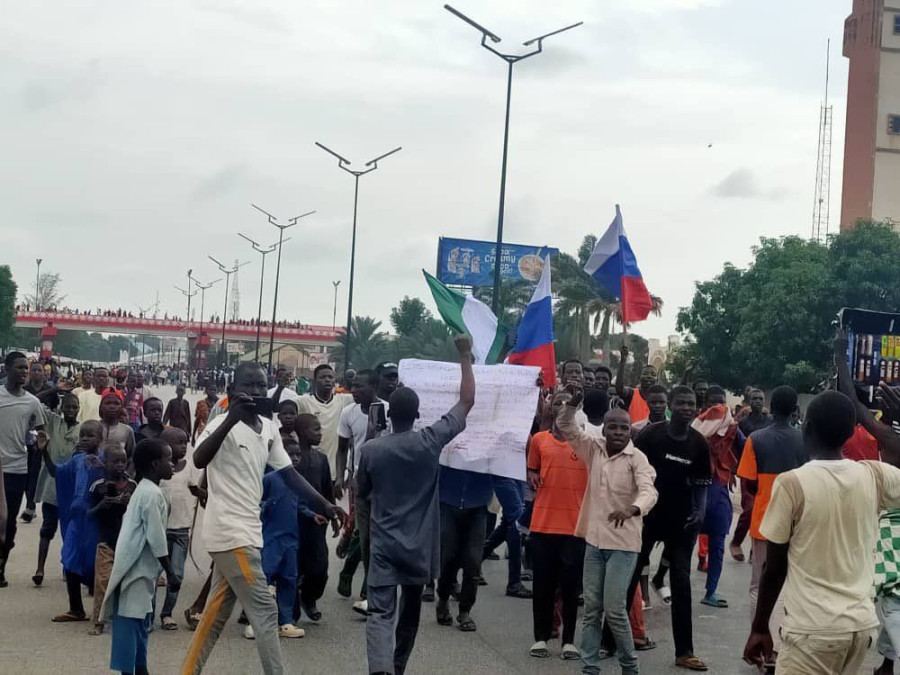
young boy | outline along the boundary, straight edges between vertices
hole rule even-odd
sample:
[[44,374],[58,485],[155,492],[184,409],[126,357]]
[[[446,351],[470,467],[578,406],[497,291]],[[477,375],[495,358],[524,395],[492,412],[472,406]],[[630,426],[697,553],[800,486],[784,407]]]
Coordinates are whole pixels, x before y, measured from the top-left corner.
[[104,474],[104,468],[98,456],[103,431],[100,421],[88,420],[81,424],[78,444],[71,459],[59,465],[55,463],[48,449],[50,438],[45,432],[38,432],[38,446],[42,453],[48,472],[56,481],[58,511],[63,542],[61,555],[66,581],[70,610],[54,617],[53,622],[88,621],[83,604],[81,592],[82,584],[93,589],[95,560],[98,537],[96,522],[87,516],[89,487]]
[[169,587],[176,591],[180,588],[181,578],[175,574],[169,563],[166,530],[168,505],[159,484],[161,480],[171,479],[173,474],[172,451],[162,439],[146,439],[135,446],[134,463],[138,484],[131,498],[122,523],[112,573],[102,606],[101,618],[112,618],[112,632],[110,669],[124,673],[147,674],[147,646],[152,602],[161,565],[165,572]]
[[123,407],[124,395],[116,389],[108,388],[102,394],[100,399],[99,414],[103,430],[103,440],[117,443],[125,452],[128,459],[132,456],[135,440],[134,432],[130,426],[121,422]]
[[[328,580],[328,550],[326,540],[327,521],[323,516],[317,518],[301,517],[299,524],[300,543],[298,565],[300,580],[300,602],[295,606],[293,616],[295,623],[299,618],[301,609],[311,621],[320,621],[322,614],[317,608],[317,602],[322,596]],[[321,494],[329,501],[334,501],[331,473],[327,457],[316,448],[322,440],[322,429],[318,418],[310,413],[297,416],[295,427],[299,442],[299,454],[291,457],[297,471]]]
[[298,433],[295,428],[298,415],[298,408],[295,400],[282,400],[278,406],[278,419],[281,426],[279,430],[282,437],[282,442],[286,445],[290,442],[294,444],[298,444]]
[[[166,532],[170,563],[175,575],[182,579],[188,551],[189,533],[193,518],[196,499],[189,488],[190,471],[186,457],[188,436],[181,428],[171,427],[164,430],[161,439],[171,447],[174,467],[174,474],[170,480],[163,480],[160,485],[169,506],[168,526]],[[160,616],[161,627],[165,630],[176,630],[178,625],[171,617],[178,598],[178,590],[173,590],[170,585],[167,590]]]
[[107,477],[96,480],[89,490],[89,503],[91,507],[87,514],[96,522],[99,534],[96,551],[94,581],[94,603],[92,617],[95,626],[88,634],[101,635],[104,627],[100,617],[100,610],[114,564],[115,549],[121,526],[129,501],[137,486],[134,480],[130,479],[127,474],[128,460],[124,450],[115,443],[110,443],[104,449],[104,463]]
[[[49,441],[48,450],[55,465],[62,464],[71,458],[78,444],[80,432],[80,425],[77,421],[79,401],[77,396],[69,393],[62,397],[61,408],[62,416],[46,415],[45,426]],[[51,542],[55,536],[59,523],[56,486],[55,482],[45,465],[39,475],[36,492],[36,499],[42,505],[42,520],[38,553],[37,569],[31,580],[36,586],[40,586],[44,578],[45,565]]]
[[159,438],[165,428],[162,422],[163,414],[163,405],[161,400],[155,397],[149,397],[144,402],[144,415],[147,421],[140,429],[135,437],[137,442],[150,438]]
[[[262,567],[270,586],[274,586],[278,612],[279,636],[287,638],[302,638],[305,634],[304,630],[295,626],[292,621],[298,578],[299,522],[301,510],[312,515],[301,502],[296,492],[290,489],[279,472],[270,472],[264,476],[261,515],[263,540],[262,557]],[[289,443],[284,447],[295,468],[299,462],[299,445]]]
[[176,398],[169,400],[164,413],[162,421],[163,425],[167,425],[178,428],[185,432],[186,436],[189,436],[191,432],[191,425],[190,406],[188,402],[184,400],[185,388],[182,384],[176,387]]

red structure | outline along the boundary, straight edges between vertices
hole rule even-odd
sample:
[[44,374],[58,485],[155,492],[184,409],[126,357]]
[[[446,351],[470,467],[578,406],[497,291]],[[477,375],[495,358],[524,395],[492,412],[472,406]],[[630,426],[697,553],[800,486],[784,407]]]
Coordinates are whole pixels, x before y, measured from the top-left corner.
[[[52,341],[58,330],[77,330],[108,333],[150,335],[165,337],[184,337],[188,330],[186,323],[178,320],[112,316],[51,311],[18,311],[16,317],[16,326],[42,329],[42,341],[46,338]],[[305,325],[301,327],[276,327],[274,338],[276,343],[310,346],[332,347],[337,345],[341,330],[334,330],[329,326]],[[204,323],[201,336],[199,322],[190,322],[188,337],[193,341],[200,334],[200,348],[209,348],[210,337],[221,337],[221,324]],[[256,326],[247,324],[226,324],[225,339],[233,341],[256,342]],[[263,325],[262,334],[263,340],[268,340],[269,328]]]
[[53,339],[58,335],[58,330],[51,322],[41,327],[41,344],[40,357],[43,359],[49,359],[52,355],[52,349]]

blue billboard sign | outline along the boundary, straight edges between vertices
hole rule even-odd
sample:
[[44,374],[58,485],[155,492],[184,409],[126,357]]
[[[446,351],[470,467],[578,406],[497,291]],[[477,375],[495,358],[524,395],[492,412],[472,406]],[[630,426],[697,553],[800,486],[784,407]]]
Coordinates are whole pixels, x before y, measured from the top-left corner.
[[[496,243],[483,241],[440,237],[439,242],[436,277],[443,283],[452,285],[471,286],[489,286],[493,284]],[[548,254],[557,255],[559,249],[503,243],[500,260],[502,280],[537,282],[543,269],[543,260]]]

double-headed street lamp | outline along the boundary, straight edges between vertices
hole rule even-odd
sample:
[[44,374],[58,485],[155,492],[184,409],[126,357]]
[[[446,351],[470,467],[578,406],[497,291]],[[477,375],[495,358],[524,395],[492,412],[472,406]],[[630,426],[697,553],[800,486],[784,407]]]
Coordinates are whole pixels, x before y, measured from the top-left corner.
[[[264,285],[265,260],[267,255],[275,251],[278,247],[277,243],[273,244],[267,248],[263,248],[256,242],[242,233],[237,234],[251,244],[254,250],[261,254],[262,258],[259,292],[258,311],[256,323],[257,325],[257,330],[255,350],[255,361],[259,363],[259,354],[261,335],[261,315]],[[284,240],[286,242],[290,240],[290,237]]]
[[268,361],[268,372],[272,373],[274,338],[279,287],[281,252],[284,241],[284,231],[296,225],[299,220],[315,213],[315,210],[290,218],[287,224],[283,225],[279,223],[277,218],[264,210],[255,204],[250,205],[268,217],[268,222],[279,229],[279,240],[277,246],[278,253],[277,258],[276,275],[273,306],[272,320],[270,330],[270,339]]
[[[187,311],[185,323],[186,351],[188,362],[188,368],[190,368],[190,357],[189,334],[190,312],[191,298],[199,292],[195,291],[185,290],[175,285],[174,288],[186,296],[187,300]],[[188,280],[188,289],[190,289],[192,279],[191,275],[193,270],[189,269],[187,274]]]
[[220,362],[221,368],[227,364],[227,358],[225,334],[228,310],[228,291],[230,283],[230,279],[231,275],[237,272],[239,268],[249,264],[249,262],[237,263],[231,268],[227,268],[219,261],[211,256],[207,257],[216,264],[225,276],[225,287],[224,306],[222,320],[222,331],[221,348],[222,356]]
[[[223,279],[219,278],[205,285],[195,278],[190,277],[201,294],[201,306],[200,323],[198,331],[198,337],[202,337],[203,332],[205,297],[205,291]],[[199,362],[200,349],[198,345],[197,350],[197,362]]]
[[36,277],[35,296],[35,311],[40,311],[40,268],[42,261],[41,257],[36,259],[37,271]]
[[379,161],[401,150],[403,147],[398,147],[365,163],[366,169],[362,170],[354,170],[350,169],[351,162],[319,142],[315,142],[316,145],[339,160],[338,167],[355,177],[352,235],[350,272],[348,294],[348,307],[345,337],[344,372],[349,367],[351,352],[350,334],[351,330],[355,264],[355,257],[357,226],[358,189],[360,177],[377,169]]
[[495,314],[499,314],[499,307],[501,283],[501,267],[507,167],[512,78],[514,64],[542,52],[542,43],[544,39],[561,33],[582,25],[582,21],[523,42],[523,46],[529,47],[536,44],[536,48],[524,54],[506,54],[499,51],[489,44],[488,40],[495,44],[501,42],[501,38],[454,8],[448,4],[444,4],[445,9],[463,21],[482,33],[481,45],[508,63],[506,107],[499,206],[492,300],[492,308]]

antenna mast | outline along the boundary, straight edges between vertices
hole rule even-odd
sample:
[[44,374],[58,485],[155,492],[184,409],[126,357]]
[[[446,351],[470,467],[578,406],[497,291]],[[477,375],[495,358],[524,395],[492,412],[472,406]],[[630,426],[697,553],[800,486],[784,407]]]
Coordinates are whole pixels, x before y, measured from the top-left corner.
[[826,62],[825,97],[820,109],[820,118],[819,122],[815,197],[811,238],[816,241],[826,242],[829,232],[830,200],[830,184],[832,149],[832,117],[833,108],[828,101],[830,76],[830,38],[827,43]]

